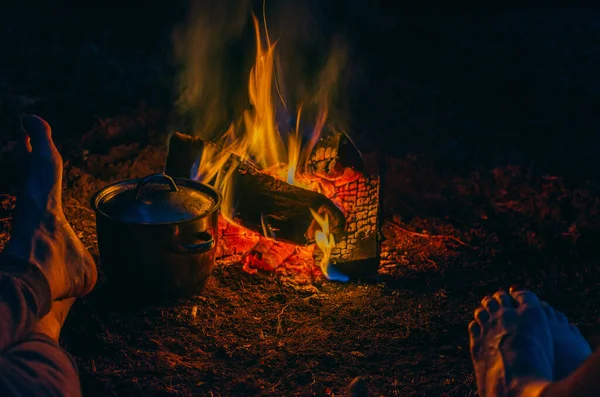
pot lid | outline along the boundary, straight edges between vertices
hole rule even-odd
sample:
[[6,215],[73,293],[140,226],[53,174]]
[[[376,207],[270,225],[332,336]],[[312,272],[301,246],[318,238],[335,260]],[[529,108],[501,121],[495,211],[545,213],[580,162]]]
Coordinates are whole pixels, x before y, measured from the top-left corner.
[[164,174],[155,174],[142,179],[135,179],[117,183],[109,186],[96,193],[92,199],[92,207],[98,212],[114,220],[127,223],[148,224],[161,224],[176,223],[203,217],[215,211],[220,203],[220,194],[211,187],[191,180],[180,178],[172,178]]

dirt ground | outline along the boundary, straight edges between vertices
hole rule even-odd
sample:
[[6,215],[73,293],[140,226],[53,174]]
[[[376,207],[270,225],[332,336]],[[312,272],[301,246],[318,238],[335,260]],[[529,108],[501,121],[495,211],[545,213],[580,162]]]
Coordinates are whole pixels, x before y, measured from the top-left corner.
[[[600,313],[596,291],[600,276],[595,270],[600,197],[589,188],[568,188],[560,177],[536,176],[514,165],[478,171],[466,177],[449,175],[425,157],[410,155],[400,158],[386,158],[384,201],[385,214],[383,259],[378,279],[342,284],[329,282],[299,290],[281,283],[273,274],[247,275],[238,263],[218,265],[204,293],[171,306],[131,307],[111,299],[111,291],[102,279],[95,292],[75,305],[63,332],[63,343],[79,363],[85,396],[123,396],[342,395],[355,376],[364,376],[373,395],[391,396],[434,395],[460,396],[475,392],[465,327],[481,296],[516,282],[531,287],[570,316],[589,336]],[[95,154],[81,149],[65,157],[65,202],[67,215],[85,244],[97,256],[94,214],[87,203],[92,192],[111,181],[161,171],[166,150],[160,138],[140,144],[135,133],[154,137],[160,118],[152,114],[120,115],[103,121],[84,138],[122,131],[128,141]],[[3,195],[2,242],[7,239],[13,195]]]
[[[561,10],[540,17],[523,12],[438,19],[429,16],[397,25],[398,39],[389,39],[389,22],[381,28],[388,38],[364,50],[364,57],[402,45],[403,63],[373,57],[372,72],[356,126],[358,140],[382,149],[385,243],[378,278],[341,284],[328,282],[301,290],[281,283],[273,274],[245,275],[238,263],[219,264],[202,294],[169,306],[131,307],[115,301],[103,276],[94,292],[76,303],[65,325],[61,343],[76,357],[85,396],[341,396],[354,377],[364,377],[372,396],[476,396],[465,328],[482,296],[516,283],[533,289],[577,323],[586,337],[595,337],[600,310],[599,283],[600,198],[596,160],[599,151],[594,96],[598,86],[593,72],[598,64],[593,48],[594,17],[588,12]],[[97,258],[95,220],[88,201],[93,192],[110,182],[160,171],[164,163],[171,103],[172,67],[164,60],[168,44],[156,42],[160,29],[144,42],[142,29],[124,43],[119,41],[128,21],[89,27],[77,19],[78,35],[70,35],[69,24],[52,25],[52,34],[46,34],[51,18],[39,18],[38,34],[17,22],[2,26],[12,37],[1,42],[12,60],[0,75],[0,87],[11,94],[0,102],[0,245],[7,241],[18,176],[17,130],[11,103],[16,100],[25,111],[38,113],[50,121],[65,162],[65,208],[75,230]],[[432,45],[443,41],[439,51],[422,51]]]

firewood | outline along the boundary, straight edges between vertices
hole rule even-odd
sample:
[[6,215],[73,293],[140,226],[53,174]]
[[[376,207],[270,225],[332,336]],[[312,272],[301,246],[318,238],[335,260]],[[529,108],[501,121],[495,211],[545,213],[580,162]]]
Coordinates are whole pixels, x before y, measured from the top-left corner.
[[165,168],[165,174],[173,177],[190,178],[193,164],[198,160],[204,148],[204,140],[188,135],[177,132],[175,132],[169,140],[169,145]]
[[322,216],[327,215],[330,225],[330,231],[336,236],[341,237],[345,228],[345,219],[341,210],[330,200],[322,194],[290,185],[286,182],[262,173],[254,168],[241,164],[234,175],[232,180],[235,213],[234,220],[240,224],[252,230],[261,231],[265,229],[267,235],[276,239],[301,245],[314,243],[314,233],[320,228],[310,212],[311,208]]
[[[378,165],[379,157],[375,154],[365,155],[365,173],[348,183],[336,186],[334,195],[330,197],[343,208],[346,215],[346,233],[341,239],[337,239],[329,259],[330,263],[336,267],[343,273],[352,277],[359,277],[370,276],[377,272],[380,260],[381,242],[381,211],[380,200],[381,194],[380,190],[381,186]],[[321,261],[321,250],[315,250],[316,261]]]
[[364,166],[362,155],[347,135],[339,132],[332,133],[328,136],[319,140],[310,154],[305,172],[329,180],[341,178],[348,174],[350,169],[358,173],[362,171]]
[[[237,165],[232,175],[233,199],[232,207],[235,212],[229,216],[235,222],[251,230],[264,234],[276,240],[302,245],[314,243],[314,233],[319,228],[310,211],[311,209],[323,216],[328,215],[330,231],[336,238],[342,238],[345,228],[345,218],[343,212],[329,199],[323,194],[291,185],[262,172],[251,164],[236,158]],[[170,139],[169,152],[165,169],[167,174],[173,177],[189,177],[193,165],[197,163],[202,150],[207,143],[202,143],[201,139],[175,132]]]

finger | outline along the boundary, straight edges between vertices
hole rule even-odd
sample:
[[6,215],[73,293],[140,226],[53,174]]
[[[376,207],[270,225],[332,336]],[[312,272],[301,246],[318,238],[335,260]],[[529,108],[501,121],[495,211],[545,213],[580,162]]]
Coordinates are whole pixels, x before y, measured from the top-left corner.
[[536,306],[540,304],[539,299],[536,294],[528,290],[511,288],[509,292],[512,298],[520,305],[525,305]]
[[500,305],[497,300],[489,296],[487,296],[482,299],[481,304],[490,314],[496,313],[500,308]]
[[500,290],[495,293],[494,293],[493,297],[498,303],[501,307],[507,308],[511,308],[513,307],[512,302],[510,297],[505,290]]
[[476,320],[481,328],[482,326],[488,322],[490,318],[490,314],[484,308],[480,307],[479,307],[475,310],[474,314],[475,322]]
[[23,125],[27,135],[29,136],[29,147],[31,147],[31,151],[34,153],[46,155],[55,149],[52,139],[51,127],[45,120],[37,116],[31,115],[23,116]]

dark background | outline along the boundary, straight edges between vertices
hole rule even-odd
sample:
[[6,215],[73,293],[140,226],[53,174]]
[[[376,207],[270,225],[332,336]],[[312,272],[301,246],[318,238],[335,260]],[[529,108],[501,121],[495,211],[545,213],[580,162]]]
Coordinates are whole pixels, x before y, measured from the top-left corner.
[[[600,53],[599,21],[600,13],[596,8],[552,7],[522,9],[425,7],[417,8],[400,7],[391,2],[353,2],[328,2],[323,8],[331,17],[332,28],[344,31],[353,47],[354,70],[351,93],[353,133],[365,148],[374,143],[394,155],[410,151],[425,151],[467,168],[483,163],[508,162],[534,166],[541,172],[557,173],[584,180],[595,176],[595,158],[599,151],[597,106],[600,87],[597,75]],[[33,108],[51,120],[56,129],[67,128],[76,132],[88,126],[90,118],[136,107],[141,102],[166,109],[172,105],[174,67],[170,46],[172,26],[184,17],[186,2],[179,1],[166,5],[132,3],[104,4],[89,2],[60,7],[55,4],[7,4],[0,15],[2,59],[0,66],[0,88],[1,92],[40,98]]]

